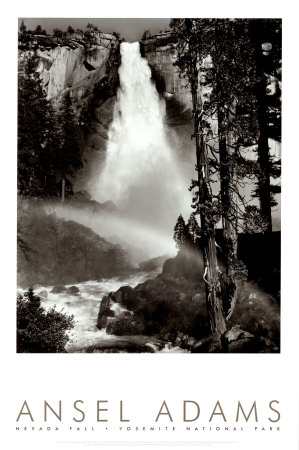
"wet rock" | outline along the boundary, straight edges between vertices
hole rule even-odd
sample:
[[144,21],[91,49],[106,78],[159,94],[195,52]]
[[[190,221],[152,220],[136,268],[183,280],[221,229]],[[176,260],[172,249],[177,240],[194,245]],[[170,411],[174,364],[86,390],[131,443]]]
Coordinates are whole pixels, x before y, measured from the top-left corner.
[[110,322],[107,326],[107,333],[119,336],[134,335],[142,334],[144,330],[144,326],[140,318],[134,316],[129,313],[125,313],[120,317],[116,318],[114,321]]
[[107,321],[109,317],[114,317],[114,313],[110,308],[113,300],[112,299],[111,295],[109,295],[103,297],[98,315],[97,322],[97,328],[101,329],[106,328],[107,324]]
[[193,347],[196,343],[197,342],[195,338],[193,337],[188,336],[184,341],[183,339],[183,344],[182,348],[188,348],[186,349],[192,348],[193,348]]
[[229,342],[235,341],[241,339],[248,338],[252,338],[255,336],[254,335],[246,331],[241,329],[239,325],[235,325],[227,331],[226,332],[223,337],[225,339]]
[[177,335],[175,340],[174,343],[176,346],[180,346],[181,343],[184,336],[185,335],[181,332],[180,331]]
[[245,338],[239,339],[228,344],[228,353],[278,353],[279,349],[277,345],[267,338],[261,337],[254,337],[250,338],[245,336]]
[[48,295],[48,292],[45,290],[44,290],[40,292],[39,291],[38,296],[44,298],[42,299],[47,299]]
[[55,294],[64,293],[68,290],[67,289],[64,285],[55,285],[51,291],[51,293],[57,293]]
[[176,346],[181,347],[181,348],[189,350],[195,345],[197,341],[196,338],[193,337],[188,335],[181,332],[179,332],[173,342],[175,347]]
[[206,337],[206,338],[202,339],[192,346],[191,353],[217,353],[222,352],[222,348],[221,341],[220,337],[215,333],[213,333]]
[[67,293],[71,295],[74,295],[79,293],[79,288],[75,286],[72,286],[67,289]]
[[115,294],[115,301],[123,305],[128,309],[132,309],[132,306],[135,306],[135,297],[133,288],[129,286],[122,286]]
[[105,344],[100,346],[98,345],[90,348],[85,351],[88,353],[155,353],[155,351],[151,346],[147,345],[141,345],[136,343],[124,342],[119,342],[111,343],[110,341],[109,345]]

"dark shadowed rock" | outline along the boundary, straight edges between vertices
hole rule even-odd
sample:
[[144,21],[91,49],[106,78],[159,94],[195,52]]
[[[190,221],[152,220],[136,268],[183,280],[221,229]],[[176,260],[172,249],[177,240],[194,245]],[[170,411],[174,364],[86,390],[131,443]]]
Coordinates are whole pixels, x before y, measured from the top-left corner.
[[178,346],[184,349],[190,349],[195,345],[197,341],[196,338],[190,336],[181,332],[179,332],[176,337],[174,341],[174,345],[177,346]]
[[109,295],[108,296],[104,296],[102,300],[97,320],[97,328],[101,329],[106,328],[107,324],[107,319],[110,317],[114,317],[114,312],[110,309],[112,302],[112,298],[109,293]]
[[101,328],[106,327],[108,332],[119,335],[143,334],[162,337],[168,334],[171,336],[170,340],[173,344],[177,337],[179,329],[185,336],[181,344],[188,350],[194,343],[193,339],[197,340],[202,338],[210,331],[207,322],[206,303],[200,282],[187,279],[181,276],[177,277],[161,274],[156,277],[138,285],[134,288],[128,286],[124,286],[114,293],[113,301],[121,305],[127,310],[133,313],[133,315],[117,317],[108,323],[106,313],[106,320],[102,319],[104,313],[100,312],[99,317],[100,321],[99,325]]
[[115,294],[115,301],[123,305],[129,310],[133,309],[135,305],[135,297],[134,289],[130,286],[122,286]]
[[279,349],[277,345],[267,338],[261,337],[253,337],[251,338],[245,337],[232,342],[228,344],[228,352],[231,353],[278,353]]
[[57,293],[55,294],[63,293],[67,292],[67,288],[63,285],[55,285],[51,291],[51,293]]
[[67,293],[71,295],[74,295],[79,293],[79,288],[75,286],[72,286],[67,289]]
[[89,347],[86,351],[86,353],[155,353],[155,350],[151,346],[147,345],[142,345],[137,343],[131,342],[121,342],[118,341],[114,342],[110,342],[102,345],[98,345],[93,347]]
[[127,312],[122,315],[122,316],[117,318],[111,322],[107,326],[107,333],[119,336],[133,335],[137,335],[142,334],[144,330],[144,326],[141,319]]
[[222,352],[222,349],[220,337],[215,333],[214,333],[199,341],[192,347],[191,352],[192,353],[217,353]]
[[225,339],[229,342],[227,343],[241,339],[248,338],[252,338],[255,336],[254,335],[248,332],[241,329],[239,325],[235,325],[227,331],[226,332],[223,337]]
[[175,258],[167,259],[164,264],[162,274],[174,277],[184,277],[185,279],[197,281],[198,280],[202,280],[204,271],[204,267],[202,251],[198,249],[185,248],[184,250],[180,250]]

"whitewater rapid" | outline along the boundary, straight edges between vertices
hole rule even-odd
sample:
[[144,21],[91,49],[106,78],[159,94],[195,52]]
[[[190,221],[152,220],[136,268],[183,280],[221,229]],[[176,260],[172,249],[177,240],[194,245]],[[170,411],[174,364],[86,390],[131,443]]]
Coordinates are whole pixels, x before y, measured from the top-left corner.
[[[57,310],[74,316],[75,327],[68,333],[70,339],[66,346],[66,351],[70,353],[85,352],[90,348],[104,343],[109,346],[110,342],[125,340],[130,338],[130,336],[117,336],[106,333],[106,330],[100,330],[96,327],[98,314],[103,297],[109,293],[116,291],[122,286],[130,285],[132,287],[158,275],[159,270],[149,272],[140,272],[130,276],[125,279],[116,277],[99,281],[93,280],[75,284],[79,291],[77,294],[72,295],[64,293],[52,293],[53,286],[39,286],[35,288],[35,294],[40,295],[41,305],[47,310],[55,306]],[[162,349],[157,347],[155,338],[149,338],[145,336],[135,337],[134,339],[150,347],[156,352],[168,353],[177,352],[183,352],[183,350],[170,344],[166,344]],[[115,303],[114,310],[116,315],[121,314],[124,308]],[[24,289],[18,289],[19,294],[24,294]],[[72,285],[66,285],[67,288]]]

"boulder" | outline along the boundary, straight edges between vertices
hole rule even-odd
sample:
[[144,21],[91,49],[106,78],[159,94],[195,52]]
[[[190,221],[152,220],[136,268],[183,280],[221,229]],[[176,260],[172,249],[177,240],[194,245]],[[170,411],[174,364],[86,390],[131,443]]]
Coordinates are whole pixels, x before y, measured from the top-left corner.
[[43,298],[41,299],[47,299],[48,296],[48,292],[45,290],[42,291],[38,293],[38,296]]
[[179,332],[176,337],[174,341],[174,346],[176,346],[180,347],[184,349],[190,349],[195,345],[197,341],[196,338],[193,337],[188,335],[181,332]]
[[114,313],[110,308],[110,307],[112,303],[112,295],[111,294],[103,297],[98,315],[97,322],[97,328],[101,329],[106,328],[107,324],[107,321],[109,317],[114,317]]
[[143,334],[144,326],[141,319],[130,314],[126,313],[120,317],[116,318],[113,322],[109,322],[107,326],[107,333],[119,336],[136,335]]
[[206,338],[202,339],[192,346],[191,353],[218,353],[222,352],[221,340],[219,336],[215,333],[213,333],[206,337]]
[[121,304],[127,308],[129,310],[134,310],[138,304],[134,290],[131,286],[122,286],[115,294],[115,300],[116,302]]
[[227,343],[241,339],[248,338],[252,338],[255,336],[254,335],[246,331],[241,329],[239,325],[234,325],[233,327],[226,331],[226,332],[223,337],[225,339],[229,342]]
[[95,346],[92,346],[85,350],[86,353],[155,353],[155,350],[151,346],[147,345],[143,345],[138,343],[126,341],[116,341],[110,342],[110,340],[108,344],[104,342]]
[[228,352],[231,353],[278,353],[279,349],[277,345],[267,338],[261,337],[246,337],[239,339],[228,344]]
[[79,288],[75,286],[72,286],[67,289],[67,293],[71,295],[75,295],[79,293]]
[[51,293],[57,293],[55,294],[64,293],[68,290],[67,289],[64,285],[55,285],[51,291]]

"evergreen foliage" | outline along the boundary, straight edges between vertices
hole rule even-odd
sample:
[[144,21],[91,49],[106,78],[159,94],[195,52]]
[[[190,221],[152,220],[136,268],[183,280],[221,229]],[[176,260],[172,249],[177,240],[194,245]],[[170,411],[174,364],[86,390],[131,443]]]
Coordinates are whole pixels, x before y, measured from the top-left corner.
[[36,64],[34,56],[26,62],[25,73],[19,75],[18,92],[18,188],[20,195],[42,197],[58,195],[57,186],[57,179],[72,175],[82,166],[82,160],[79,143],[78,126],[69,91],[65,95],[58,109],[54,109],[51,102],[47,98],[38,74],[35,70]]
[[183,216],[180,214],[175,225],[174,230],[174,235],[173,237],[176,244],[176,247],[179,249],[183,248],[186,243],[188,236],[188,229],[184,220]]
[[36,30],[35,28],[34,34],[41,35],[45,35],[46,33],[47,32],[43,29],[42,29],[41,25],[37,25]]
[[187,226],[188,233],[193,243],[196,243],[198,238],[200,238],[200,228],[196,219],[195,213],[191,213],[191,214],[188,221]]
[[[222,190],[219,196],[214,195],[213,207],[216,217],[218,204],[220,214],[231,223],[248,216],[250,210],[246,209],[247,203],[239,188],[247,177],[256,181],[257,187],[251,190],[253,197],[259,197],[261,205],[259,223],[266,221],[271,229],[271,206],[275,205],[274,194],[279,192],[279,187],[270,185],[270,177],[276,178],[280,176],[280,161],[275,161],[269,155],[268,137],[280,140],[280,92],[279,83],[281,67],[281,20],[251,19],[172,19],[171,26],[178,39],[178,57],[175,64],[179,67],[182,74],[189,81],[192,91],[192,84],[196,84],[199,72],[201,72],[200,83],[202,94],[201,127],[209,150],[211,174],[220,177]],[[258,152],[258,162],[248,160],[246,154],[249,145]],[[270,83],[275,84],[275,92],[270,95],[269,87]],[[212,120],[217,120],[218,126],[216,130],[210,125]],[[243,220],[239,221],[238,226],[242,226]],[[194,208],[197,203],[195,194]],[[193,182],[192,189],[197,187]],[[253,217],[257,217],[255,209]]]
[[[273,194],[280,189],[269,184],[272,172],[277,178],[280,174],[280,163],[273,164],[269,155],[268,139],[270,136],[268,123],[272,121],[272,135],[279,139],[280,93],[277,81],[275,93],[270,102],[266,98],[270,81],[279,73],[280,56],[279,20],[267,21],[240,19],[172,19],[170,25],[178,43],[178,52],[175,64],[189,84],[192,96],[193,110],[194,135],[197,160],[196,168],[198,175],[197,180],[192,180],[190,190],[194,190],[193,205],[196,214],[200,215],[202,228],[201,233],[207,275],[207,299],[212,317],[218,308],[209,305],[209,299],[221,296],[223,309],[227,316],[231,314],[234,306],[239,264],[237,260],[237,228],[243,225],[246,230],[262,231],[271,230],[271,207],[274,203]],[[210,268],[216,266],[215,237],[215,225],[222,216],[224,245],[223,250],[225,269],[220,275],[215,272],[209,274]],[[249,204],[240,190],[246,179],[256,180],[257,188],[252,190],[252,196],[259,195],[261,209]],[[246,148],[249,146],[258,150],[258,162],[246,159]],[[210,185],[216,180],[220,180],[220,189],[218,193],[212,190]],[[219,279],[222,285],[219,291],[211,296],[211,286],[219,285]],[[273,48],[273,58],[268,58]],[[277,43],[274,51],[272,42]],[[255,36],[255,29],[259,30]]]
[[19,76],[18,97],[18,187],[21,195],[41,196],[46,194],[48,179],[52,174],[55,141],[53,133],[55,119],[55,115],[52,107],[47,98],[38,75],[35,71],[35,59],[29,59],[25,67],[25,74]]
[[70,339],[68,333],[74,326],[74,319],[72,315],[57,311],[55,307],[46,310],[41,304],[40,298],[34,294],[33,290],[29,289],[24,295],[18,294],[17,299],[17,352],[36,353],[59,353],[65,351],[65,346]]
[[73,175],[75,171],[82,167],[82,160],[79,143],[78,126],[73,107],[70,91],[67,91],[62,100],[58,114],[59,131],[60,135],[59,150],[57,153],[57,170],[60,174],[62,178],[66,178],[69,175]]
[[27,29],[27,28],[24,23],[24,20],[22,20],[20,26],[19,31],[20,29],[20,33],[25,34]]

